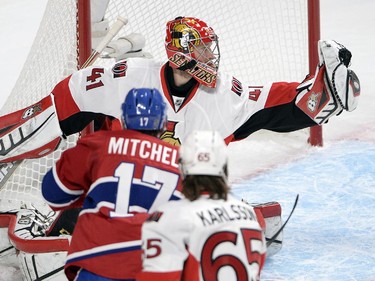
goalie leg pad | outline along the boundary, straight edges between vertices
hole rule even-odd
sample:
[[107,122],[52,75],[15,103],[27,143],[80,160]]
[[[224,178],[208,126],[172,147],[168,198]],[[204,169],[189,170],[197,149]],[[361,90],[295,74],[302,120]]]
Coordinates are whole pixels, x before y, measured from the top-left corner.
[[18,262],[16,254],[16,249],[13,247],[8,238],[7,231],[8,233],[8,228],[4,227],[3,229],[1,226],[0,231],[0,264],[2,265],[18,267]]
[[[264,230],[265,234],[266,241],[269,241],[279,230],[282,227],[281,208],[280,204],[277,202],[270,202],[266,203],[253,205],[253,207],[258,219],[258,221]],[[274,255],[281,250],[282,246],[283,238],[283,233],[281,231],[272,244],[267,247],[267,252],[266,256],[269,257]]]
[[[45,232],[50,227],[56,216],[55,212],[51,212],[46,215],[43,214],[36,209],[30,209],[23,208],[8,213],[8,235],[10,242],[17,250],[17,256],[18,264],[24,280],[31,281],[47,280],[60,281],[67,281],[64,271],[64,267],[67,255],[67,251],[69,243],[69,236],[53,237],[46,237]],[[0,220],[0,225],[4,225],[5,220]]]
[[66,281],[68,280],[64,272],[64,266],[67,254],[67,252],[38,253],[38,254],[27,253],[20,250],[18,257],[21,272],[22,272],[24,280],[31,281],[42,280],[49,281]]

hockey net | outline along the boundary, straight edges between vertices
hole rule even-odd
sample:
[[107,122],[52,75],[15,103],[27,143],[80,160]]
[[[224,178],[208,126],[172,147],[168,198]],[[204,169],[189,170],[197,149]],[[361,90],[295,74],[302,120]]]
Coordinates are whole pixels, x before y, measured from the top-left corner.
[[[219,36],[221,55],[220,69],[246,81],[257,83],[263,83],[269,81],[301,81],[309,71],[308,22],[308,0],[298,0],[274,1],[273,0],[231,1],[222,0],[210,1],[193,0],[176,2],[172,0],[111,0],[105,16],[112,24],[120,14],[130,21],[122,30],[119,36],[135,32],[143,34],[146,39],[145,51],[151,53],[155,59],[166,61],[164,46],[165,22],[178,16],[194,16],[202,19],[212,26]],[[47,4],[44,16],[32,47],[23,69],[10,96],[0,112],[1,115],[23,108],[38,101],[49,93],[56,83],[77,69],[78,65],[77,36],[77,10],[79,6],[76,0],[50,0]],[[42,177],[61,154],[61,150],[40,159],[24,161],[7,181],[0,191],[0,210],[17,208],[24,203],[44,206],[40,191]],[[74,146],[78,136],[69,136],[66,147]],[[99,59],[95,64],[100,65],[112,63],[109,59]]]

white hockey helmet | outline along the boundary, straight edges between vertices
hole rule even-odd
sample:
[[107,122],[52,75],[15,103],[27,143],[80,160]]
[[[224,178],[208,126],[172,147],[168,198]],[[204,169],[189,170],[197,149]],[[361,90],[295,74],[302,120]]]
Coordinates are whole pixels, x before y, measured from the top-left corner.
[[228,158],[227,147],[223,139],[218,132],[210,131],[195,131],[188,136],[180,148],[180,168],[184,178],[187,175],[199,175],[220,176],[226,179],[227,175],[226,173]]

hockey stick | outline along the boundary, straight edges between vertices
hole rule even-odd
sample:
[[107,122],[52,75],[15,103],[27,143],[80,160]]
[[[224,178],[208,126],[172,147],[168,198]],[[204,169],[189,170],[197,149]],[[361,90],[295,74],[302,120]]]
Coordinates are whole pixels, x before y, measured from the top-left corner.
[[84,68],[93,64],[100,55],[101,53],[114,37],[120,30],[122,27],[128,23],[127,19],[120,16],[119,16],[116,21],[108,32],[107,34],[98,45],[92,52],[88,59],[86,61],[80,68]]
[[[107,34],[93,51],[89,57],[81,67],[84,68],[92,65],[100,55],[101,53],[123,26],[127,24],[128,20],[120,16],[119,16],[116,21],[108,32]],[[26,160],[22,159],[6,163],[0,163],[0,192],[4,185],[21,163]],[[15,119],[17,117],[10,114],[5,118],[11,119],[11,118]],[[0,128],[0,132],[9,128]],[[11,125],[13,126],[17,126],[17,123]],[[1,116],[0,119],[1,121]],[[21,123],[23,122],[18,122]]]
[[267,240],[266,244],[268,248],[272,243],[273,243],[277,242],[276,237],[282,232],[292,215],[297,205],[299,197],[299,194],[297,194],[293,207],[287,219],[281,227],[271,238],[267,239]]

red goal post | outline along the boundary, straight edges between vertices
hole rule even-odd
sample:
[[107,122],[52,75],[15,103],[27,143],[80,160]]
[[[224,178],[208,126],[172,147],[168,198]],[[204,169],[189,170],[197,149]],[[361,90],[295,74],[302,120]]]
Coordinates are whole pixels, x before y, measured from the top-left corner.
[[[309,53],[309,73],[314,75],[317,64],[319,60],[318,58],[317,43],[320,38],[320,0],[308,0],[308,23]],[[308,141],[311,145],[316,146],[323,146],[323,137],[322,126],[316,126],[310,128],[310,135]]]
[[[320,34],[319,0],[285,0],[281,1],[267,0],[241,0],[237,1],[217,0],[196,0],[177,2],[173,0],[110,0],[105,16],[110,26],[121,15],[130,22],[123,28],[118,36],[125,35],[135,32],[143,34],[146,39],[145,51],[150,53],[158,60],[166,60],[164,47],[165,23],[172,18],[179,16],[193,16],[203,19],[214,28],[219,37],[221,56],[220,70],[233,75],[242,80],[259,84],[271,81],[302,81],[307,73],[314,74],[317,61],[317,44]],[[43,18],[26,62],[13,90],[0,112],[3,115],[34,103],[49,94],[55,84],[79,68],[91,53],[90,29],[91,25],[90,8],[90,0],[48,0]],[[9,208],[17,208],[20,204],[33,202],[43,204],[40,193],[40,185],[43,175],[60,156],[61,150],[40,159],[25,161],[0,189],[0,211]],[[311,129],[306,138],[313,145],[322,145],[321,127]],[[99,58],[96,65],[107,65],[114,62],[112,60]],[[73,146],[78,136],[69,136],[67,146]]]

